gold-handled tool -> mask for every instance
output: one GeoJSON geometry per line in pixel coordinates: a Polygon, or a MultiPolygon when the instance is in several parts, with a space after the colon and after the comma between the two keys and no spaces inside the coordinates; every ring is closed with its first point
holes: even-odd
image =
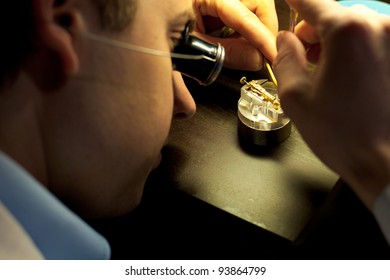
{"type": "MultiPolygon", "coordinates": [[[[294,9],[290,8],[289,21],[289,31],[294,33],[298,18],[298,14],[294,9]]],[[[266,68],[270,79],[277,88],[278,86],[277,81],[275,75],[274,75],[272,67],[269,62],[265,57],[264,59],[264,65],[266,68]]]]}
{"type": "Polygon", "coordinates": [[[275,86],[276,87],[278,87],[277,81],[275,75],[274,75],[272,67],[267,59],[264,56],[264,66],[266,67],[268,74],[269,77],[272,82],[275,86]]]}

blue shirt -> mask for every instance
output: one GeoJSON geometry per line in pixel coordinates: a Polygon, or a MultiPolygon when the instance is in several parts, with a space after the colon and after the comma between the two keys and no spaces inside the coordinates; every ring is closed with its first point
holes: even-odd
{"type": "MultiPolygon", "coordinates": [[[[4,153],[0,152],[0,200],[3,204],[31,238],[35,245],[46,259],[63,260],[72,260],[89,259],[87,260],[109,259],[111,252],[110,247],[106,239],[98,233],[68,208],[19,165],[4,153]]],[[[0,231],[7,230],[3,228],[0,231]]]]}

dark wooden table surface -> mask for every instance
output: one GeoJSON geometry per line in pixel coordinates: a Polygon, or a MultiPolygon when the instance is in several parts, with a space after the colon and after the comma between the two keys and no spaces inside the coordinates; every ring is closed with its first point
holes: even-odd
{"type": "Polygon", "coordinates": [[[171,133],[169,144],[164,153],[163,166],[171,176],[172,183],[176,188],[229,213],[261,227],[290,240],[295,240],[336,183],[338,177],[320,162],[303,141],[297,130],[293,127],[290,137],[279,145],[270,149],[264,149],[260,147],[249,147],[242,142],[237,133],[237,103],[239,96],[239,90],[233,90],[217,85],[205,89],[193,85],[192,91],[197,103],[197,113],[192,119],[174,121],[171,133]]]}

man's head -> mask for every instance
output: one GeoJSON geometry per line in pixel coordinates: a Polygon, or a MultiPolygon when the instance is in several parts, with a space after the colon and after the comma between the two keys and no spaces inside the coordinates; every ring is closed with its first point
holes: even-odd
{"type": "Polygon", "coordinates": [[[8,82],[0,91],[0,149],[9,154],[52,191],[78,212],[87,216],[105,216],[122,214],[134,208],[139,203],[147,176],[158,165],[161,149],[167,140],[172,117],[176,115],[187,117],[194,113],[195,105],[179,74],[173,74],[171,58],[150,55],[127,50],[100,43],[83,36],[84,31],[98,36],[166,52],[171,51],[176,41],[181,35],[188,21],[193,19],[192,1],[158,0],[65,0],[59,1],[47,0],[15,1],[6,5],[10,10],[6,41],[12,45],[1,48],[1,56],[10,58],[1,78],[8,82]]]}
{"type": "MultiPolygon", "coordinates": [[[[2,63],[0,65],[0,85],[6,82],[5,79],[14,78],[18,71],[19,66],[30,52],[34,50],[34,46],[38,43],[34,41],[36,33],[34,22],[36,16],[34,12],[34,0],[15,0],[11,1],[5,1],[2,6],[3,12],[0,18],[0,28],[3,39],[7,42],[0,45],[0,54],[2,63]]],[[[100,25],[102,29],[115,31],[119,31],[127,27],[131,22],[136,12],[137,0],[88,0],[96,7],[100,15],[100,25]]],[[[68,1],[57,0],[51,5],[60,6],[68,1]]],[[[61,20],[66,24],[66,14],[61,20]]]]}

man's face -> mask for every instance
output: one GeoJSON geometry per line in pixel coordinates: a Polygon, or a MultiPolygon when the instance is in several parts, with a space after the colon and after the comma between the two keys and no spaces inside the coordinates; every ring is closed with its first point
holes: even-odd
{"type": "MultiPolygon", "coordinates": [[[[172,118],[175,114],[189,117],[195,112],[195,104],[177,73],[173,76],[171,58],[150,55],[114,47],[97,42],[75,34],[74,43],[80,62],[80,67],[77,73],[69,79],[61,91],[47,97],[46,118],[48,172],[50,177],[49,188],[79,212],[88,216],[99,216],[118,215],[130,211],[139,204],[147,176],[159,163],[161,149],[167,140],[172,118]]],[[[176,1],[172,0],[140,0],[135,18],[130,26],[121,31],[112,32],[99,30],[96,23],[97,12],[90,6],[85,6],[85,29],[98,35],[148,48],[169,52],[173,48],[174,40],[179,38],[187,22],[193,19],[191,0],[176,1]]]]}

